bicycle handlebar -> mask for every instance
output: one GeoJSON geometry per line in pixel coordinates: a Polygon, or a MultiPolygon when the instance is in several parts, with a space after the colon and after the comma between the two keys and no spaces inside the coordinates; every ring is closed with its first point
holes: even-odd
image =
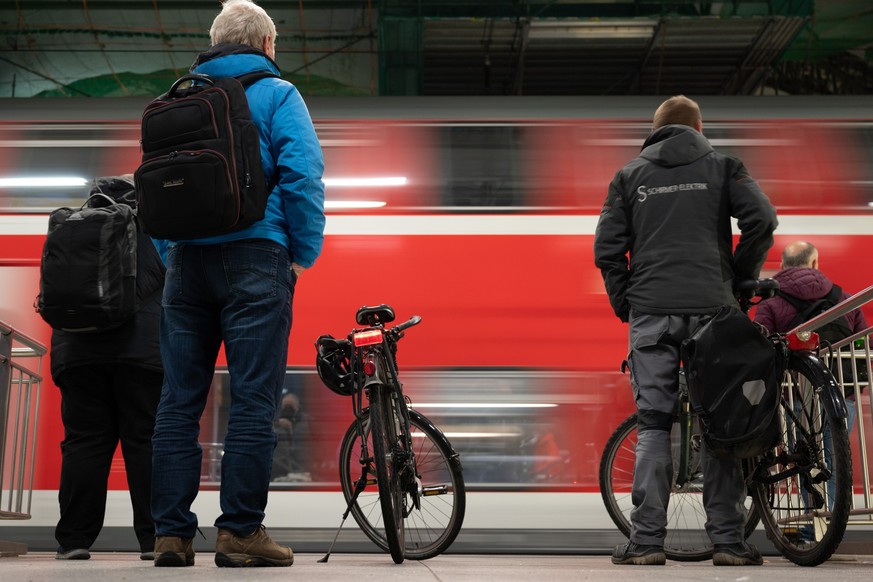
{"type": "Polygon", "coordinates": [[[779,283],[775,279],[769,278],[763,278],[759,279],[748,279],[736,280],[734,283],[734,293],[743,311],[748,311],[751,307],[764,300],[773,297],[779,289],[779,283]],[[759,301],[753,301],[757,297],[759,301]]]}
{"type": "Polygon", "coordinates": [[[391,331],[398,334],[411,327],[416,325],[420,323],[422,319],[421,316],[415,315],[406,321],[393,327],[391,331]]]}

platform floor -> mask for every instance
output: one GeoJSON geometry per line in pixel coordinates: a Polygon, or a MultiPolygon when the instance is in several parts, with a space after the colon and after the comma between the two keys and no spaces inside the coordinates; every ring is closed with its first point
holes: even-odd
{"type": "Polygon", "coordinates": [[[427,561],[408,561],[396,566],[388,555],[368,554],[333,554],[328,563],[319,563],[322,554],[298,554],[291,568],[263,568],[247,573],[236,569],[216,568],[212,553],[198,553],[194,566],[186,568],[155,568],[151,562],[142,562],[135,553],[94,552],[88,561],[56,561],[54,553],[37,552],[15,557],[0,558],[0,578],[5,582],[45,581],[94,582],[129,580],[143,581],[160,580],[198,580],[216,582],[223,580],[256,579],[260,582],[293,580],[334,582],[363,581],[503,582],[540,580],[544,582],[630,580],[661,582],[720,580],[751,582],[797,582],[808,580],[819,582],[870,580],[873,573],[873,557],[842,555],[816,568],[801,568],[781,558],[767,557],[762,567],[715,567],[709,562],[684,563],[668,561],[665,567],[614,566],[608,556],[486,555],[443,555],[427,561]]]}

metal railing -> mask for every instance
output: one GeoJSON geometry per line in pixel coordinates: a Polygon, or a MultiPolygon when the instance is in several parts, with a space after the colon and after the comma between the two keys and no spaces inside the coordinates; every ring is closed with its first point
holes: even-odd
{"type": "MultiPolygon", "coordinates": [[[[873,478],[868,457],[867,434],[873,433],[873,423],[869,422],[865,416],[865,411],[873,410],[873,391],[868,387],[873,376],[871,368],[871,337],[873,326],[830,345],[822,347],[819,354],[824,363],[832,370],[835,378],[845,394],[854,401],[856,412],[854,423],[850,430],[850,441],[855,457],[860,459],[862,467],[854,467],[855,480],[860,473],[863,491],[859,501],[857,488],[853,487],[853,507],[850,513],[849,526],[873,526],[873,491],[870,486],[873,478]]],[[[873,285],[816,317],[790,331],[795,332],[815,331],[854,310],[873,301],[873,285]]]]}
{"type": "MultiPolygon", "coordinates": [[[[40,393],[42,356],[48,351],[41,344],[0,321],[0,520],[21,520],[30,519],[35,461],[37,454],[36,441],[40,393]],[[22,364],[23,359],[36,364],[29,366],[22,364]]],[[[0,540],[0,556],[21,554],[27,551],[25,545],[0,540]]]]}

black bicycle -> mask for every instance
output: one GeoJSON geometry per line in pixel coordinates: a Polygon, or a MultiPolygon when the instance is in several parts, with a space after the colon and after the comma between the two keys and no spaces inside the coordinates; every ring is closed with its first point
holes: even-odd
{"type": "MultiPolygon", "coordinates": [[[[350,512],[364,533],[399,564],[406,558],[421,560],[431,558],[445,551],[453,542],[461,529],[465,513],[465,489],[460,459],[443,433],[422,414],[412,409],[399,381],[396,357],[397,345],[405,330],[421,322],[419,315],[389,329],[384,326],[396,319],[393,309],[385,304],[358,309],[355,321],[364,328],[353,329],[346,339],[336,339],[326,334],[316,341],[318,373],[325,385],[338,394],[352,397],[355,418],[342,440],[339,456],[340,483],[347,505],[340,528],[350,512]]],[[[329,559],[330,549],[322,561],[329,559]]]]}
{"type": "MultiPolygon", "coordinates": [[[[814,566],[826,561],[837,548],[844,534],[852,501],[852,469],[847,428],[845,401],[831,373],[816,355],[819,343],[817,333],[804,332],[789,335],[775,334],[769,338],[786,356],[787,365],[783,374],[781,399],[775,420],[779,426],[779,436],[774,446],[761,456],[744,462],[747,488],[751,501],[745,526],[745,536],[750,535],[760,519],[772,543],[786,558],[799,565],[814,566]]],[[[704,528],[705,516],[702,500],[702,473],[700,465],[701,432],[695,415],[688,403],[687,389],[680,389],[679,407],[672,432],[674,475],[669,508],[665,553],[673,560],[701,560],[711,558],[712,548],[704,528]]],[[[636,440],[636,413],[621,424],[608,441],[600,464],[600,487],[607,511],[620,530],[627,536],[630,532],[631,489],[636,440]]],[[[742,282],[738,287],[740,307],[745,311],[762,299],[771,297],[779,285],[769,278],[742,282]]]]}

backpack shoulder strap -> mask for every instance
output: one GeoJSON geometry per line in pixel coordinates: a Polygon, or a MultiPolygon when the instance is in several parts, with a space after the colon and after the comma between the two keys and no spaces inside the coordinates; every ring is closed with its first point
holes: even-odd
{"type": "Polygon", "coordinates": [[[805,308],[811,304],[811,302],[803,300],[790,294],[786,292],[781,290],[777,290],[775,294],[782,298],[794,307],[798,312],[802,312],[805,308]]]}
{"type": "Polygon", "coordinates": [[[834,283],[828,295],[824,298],[831,302],[835,305],[841,302],[843,292],[840,286],[834,283]]]}
{"type": "Polygon", "coordinates": [[[280,78],[279,76],[274,73],[270,71],[257,71],[255,72],[249,73],[235,78],[246,88],[257,81],[261,79],[273,77],[280,78]]]}
{"type": "Polygon", "coordinates": [[[809,319],[811,315],[818,305],[821,299],[814,301],[806,301],[780,290],[776,293],[795,308],[797,313],[789,325],[789,329],[792,329],[803,323],[809,319]]]}
{"type": "MultiPolygon", "coordinates": [[[[271,71],[256,71],[235,78],[242,84],[244,88],[246,88],[257,81],[266,78],[282,78],[271,71]]],[[[278,183],[278,171],[267,185],[267,192],[273,192],[272,191],[278,183]]]]}
{"type": "Polygon", "coordinates": [[[805,301],[783,291],[777,291],[777,294],[793,306],[797,310],[797,314],[789,326],[792,329],[808,320],[816,310],[822,307],[830,308],[840,302],[842,295],[842,290],[838,285],[834,284],[826,296],[813,301],[805,301]]]}

